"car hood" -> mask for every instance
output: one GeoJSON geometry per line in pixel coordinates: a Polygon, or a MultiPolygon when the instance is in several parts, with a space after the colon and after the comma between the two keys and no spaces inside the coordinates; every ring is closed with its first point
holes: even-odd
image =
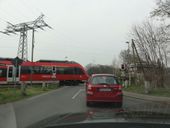
{"type": "Polygon", "coordinates": [[[28,128],[40,128],[38,127],[44,128],[50,126],[60,126],[68,124],[87,123],[145,123],[164,124],[170,124],[170,114],[155,112],[137,111],[126,111],[122,109],[117,109],[113,111],[107,111],[103,112],[99,111],[91,111],[80,113],[68,113],[61,115],[56,115],[31,126],[28,128]]]}

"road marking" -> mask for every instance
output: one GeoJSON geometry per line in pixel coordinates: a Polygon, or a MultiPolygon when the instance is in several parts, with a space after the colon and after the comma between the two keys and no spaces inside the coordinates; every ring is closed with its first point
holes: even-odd
{"type": "Polygon", "coordinates": [[[83,91],[85,91],[85,89],[79,89],[79,91],[75,93],[72,97],[72,99],[74,99],[83,91]]]}

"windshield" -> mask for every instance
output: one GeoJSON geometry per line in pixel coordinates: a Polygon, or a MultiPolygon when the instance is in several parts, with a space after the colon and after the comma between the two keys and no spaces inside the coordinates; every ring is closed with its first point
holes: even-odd
{"type": "Polygon", "coordinates": [[[91,79],[91,83],[95,85],[100,85],[105,84],[112,85],[117,84],[117,83],[116,79],[112,76],[96,76],[91,79]]]}
{"type": "Polygon", "coordinates": [[[28,128],[33,125],[41,122],[41,125],[36,125],[35,128],[55,124],[66,124],[76,122],[105,122],[109,121],[114,122],[136,122],[151,123],[151,121],[164,124],[168,122],[170,124],[170,89],[170,0],[0,0],[0,128],[28,128]]]}

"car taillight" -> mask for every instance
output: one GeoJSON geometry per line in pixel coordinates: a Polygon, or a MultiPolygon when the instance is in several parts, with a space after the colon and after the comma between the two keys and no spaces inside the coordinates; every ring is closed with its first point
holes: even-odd
{"type": "Polygon", "coordinates": [[[120,90],[122,90],[122,86],[119,85],[118,88],[118,90],[122,91],[120,90]]]}
{"type": "Polygon", "coordinates": [[[87,95],[93,95],[92,87],[93,86],[89,85],[87,87],[87,95]]]}
{"type": "Polygon", "coordinates": [[[91,91],[87,91],[87,95],[93,95],[93,92],[91,91]]]}
{"type": "Polygon", "coordinates": [[[88,85],[88,90],[91,90],[92,88],[92,86],[90,85],[88,85]]]}
{"type": "Polygon", "coordinates": [[[120,86],[115,86],[114,89],[115,90],[121,91],[122,90],[122,86],[118,85],[120,86]]]}

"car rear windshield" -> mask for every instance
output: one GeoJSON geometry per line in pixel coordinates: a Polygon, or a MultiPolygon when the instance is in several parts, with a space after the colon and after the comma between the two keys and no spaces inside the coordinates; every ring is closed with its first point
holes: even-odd
{"type": "Polygon", "coordinates": [[[94,85],[101,85],[106,84],[111,85],[118,84],[118,83],[114,76],[95,76],[91,79],[91,83],[94,85]]]}

